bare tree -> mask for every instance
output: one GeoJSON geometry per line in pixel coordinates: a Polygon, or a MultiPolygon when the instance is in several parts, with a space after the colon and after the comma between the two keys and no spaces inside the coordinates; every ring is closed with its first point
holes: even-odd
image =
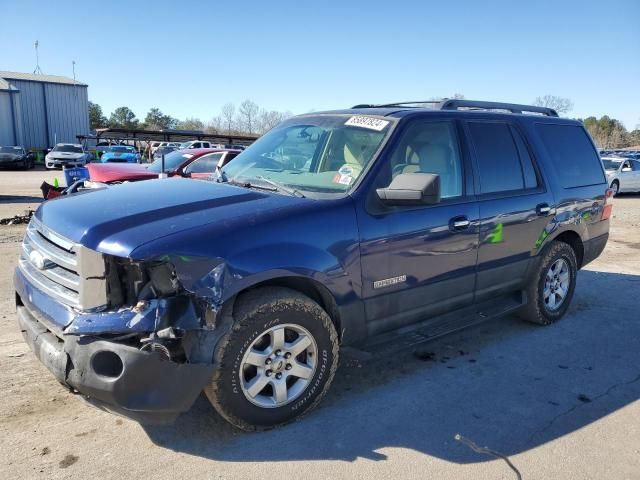
{"type": "Polygon", "coordinates": [[[227,103],[221,107],[221,112],[222,120],[224,121],[224,125],[226,129],[226,134],[231,134],[233,130],[233,127],[236,109],[234,103],[227,103]]]}
{"type": "Polygon", "coordinates": [[[257,121],[259,134],[263,134],[278,125],[284,118],[283,112],[273,111],[275,110],[269,111],[262,109],[259,113],[257,121]]]}
{"type": "Polygon", "coordinates": [[[231,134],[230,130],[225,132],[224,133],[226,121],[219,115],[210,119],[205,128],[206,133],[217,134],[223,133],[231,134]]]}
{"type": "Polygon", "coordinates": [[[238,111],[239,123],[240,127],[247,133],[251,135],[256,131],[257,116],[259,111],[259,107],[256,103],[252,101],[247,99],[241,103],[238,111]]]}
{"type": "Polygon", "coordinates": [[[560,115],[567,113],[573,109],[573,102],[568,98],[550,95],[544,95],[544,96],[536,98],[533,103],[534,105],[543,107],[552,108],[560,115]]]}

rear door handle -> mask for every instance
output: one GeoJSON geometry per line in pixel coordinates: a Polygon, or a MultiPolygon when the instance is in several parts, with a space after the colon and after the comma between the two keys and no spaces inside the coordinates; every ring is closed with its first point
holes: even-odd
{"type": "Polygon", "coordinates": [[[537,215],[541,216],[545,216],[549,214],[551,211],[551,207],[546,203],[541,203],[536,206],[536,211],[537,215]]]}
{"type": "Polygon", "coordinates": [[[463,230],[467,229],[470,225],[471,223],[469,220],[466,216],[458,216],[460,217],[455,217],[450,220],[450,228],[453,230],[463,230]]]}

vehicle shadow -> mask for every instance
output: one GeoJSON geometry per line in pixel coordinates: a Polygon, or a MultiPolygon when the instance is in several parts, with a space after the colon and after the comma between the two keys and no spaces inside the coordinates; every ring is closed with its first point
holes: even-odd
{"type": "Polygon", "coordinates": [[[42,196],[39,197],[30,195],[0,195],[0,204],[14,204],[37,203],[42,203],[44,200],[42,196]]]}
{"type": "Polygon", "coordinates": [[[530,326],[514,317],[498,319],[459,333],[399,353],[380,355],[363,362],[349,355],[343,357],[335,382],[320,408],[294,424],[262,433],[244,433],[230,427],[202,397],[173,426],[145,426],[149,438],[159,446],[207,458],[232,462],[310,460],[330,459],[352,461],[358,458],[385,460],[385,447],[408,448],[452,462],[469,463],[493,460],[454,440],[456,433],[504,455],[518,454],[582,428],[640,398],[640,327],[637,298],[619,292],[640,290],[640,276],[581,270],[572,307],[564,320],[549,327],[530,326]]]}

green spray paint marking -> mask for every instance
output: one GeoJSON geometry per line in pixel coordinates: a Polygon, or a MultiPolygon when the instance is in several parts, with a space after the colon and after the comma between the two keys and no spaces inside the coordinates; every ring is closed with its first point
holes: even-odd
{"type": "Polygon", "coordinates": [[[536,241],[535,246],[536,249],[539,249],[549,235],[546,230],[543,230],[536,241]]]}
{"type": "Polygon", "coordinates": [[[503,242],[503,223],[498,223],[492,232],[488,237],[488,242],[494,244],[503,242]]]}

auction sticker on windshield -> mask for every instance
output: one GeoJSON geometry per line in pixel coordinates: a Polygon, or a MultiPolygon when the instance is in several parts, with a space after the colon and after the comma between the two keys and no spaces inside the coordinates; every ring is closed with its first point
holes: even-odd
{"type": "Polygon", "coordinates": [[[363,116],[351,116],[345,123],[346,126],[351,126],[365,128],[377,131],[381,131],[391,122],[373,117],[363,116]]]}

